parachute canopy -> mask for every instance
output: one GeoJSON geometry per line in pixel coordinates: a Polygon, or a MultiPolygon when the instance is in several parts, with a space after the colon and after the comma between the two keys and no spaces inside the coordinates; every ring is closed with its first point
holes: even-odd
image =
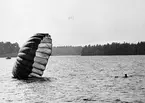
{"type": "Polygon", "coordinates": [[[40,77],[42,76],[47,64],[49,58],[52,52],[52,40],[50,35],[48,34],[42,33],[38,33],[28,39],[28,41],[21,47],[17,56],[16,61],[13,68],[12,73],[14,77],[15,78],[22,79],[26,79],[30,77],[40,77]]]}

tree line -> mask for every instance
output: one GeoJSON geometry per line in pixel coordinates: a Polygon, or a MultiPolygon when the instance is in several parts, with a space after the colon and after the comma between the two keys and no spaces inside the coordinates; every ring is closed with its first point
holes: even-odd
{"type": "MultiPolygon", "coordinates": [[[[20,48],[18,43],[5,42],[4,44],[4,42],[0,42],[0,57],[5,57],[9,56],[12,57],[16,57],[20,48]]],[[[55,45],[52,49],[52,55],[81,55],[82,47],[80,46],[59,46],[55,47],[55,45]]]]}
{"type": "MultiPolygon", "coordinates": [[[[90,55],[88,56],[93,55],[145,55],[145,42],[139,42],[135,44],[136,43],[129,43],[123,42],[125,43],[118,43],[114,42],[110,44],[109,43],[102,45],[94,45],[78,46],[59,46],[55,47],[55,45],[52,49],[52,55],[80,55],[85,56],[90,55]]],[[[2,57],[11,56],[16,57],[18,52],[20,48],[18,43],[2,42],[0,42],[0,57],[2,57]]]]}
{"type": "Polygon", "coordinates": [[[4,42],[0,42],[0,57],[5,57],[3,56],[10,55],[10,57],[12,53],[12,56],[16,56],[20,48],[18,43],[5,42],[4,44],[4,42]]]}
{"type": "Polygon", "coordinates": [[[56,46],[58,47],[53,47],[52,50],[52,55],[81,55],[82,47],[80,46],[56,46]]]}
{"type": "Polygon", "coordinates": [[[135,44],[136,43],[129,43],[123,42],[125,43],[118,43],[114,42],[111,44],[98,45],[94,45],[90,46],[92,45],[87,45],[82,48],[81,54],[82,56],[89,55],[145,55],[145,42],[139,42],[135,44]]]}

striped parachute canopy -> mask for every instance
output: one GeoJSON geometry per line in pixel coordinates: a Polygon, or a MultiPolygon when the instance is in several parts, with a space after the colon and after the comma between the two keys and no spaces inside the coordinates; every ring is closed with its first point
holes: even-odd
{"type": "Polygon", "coordinates": [[[50,35],[48,34],[40,33],[35,34],[34,36],[30,37],[30,39],[21,47],[17,56],[17,58],[13,68],[12,73],[14,77],[15,78],[22,79],[26,79],[30,77],[40,77],[42,76],[46,66],[49,58],[52,52],[52,40],[50,35]]]}

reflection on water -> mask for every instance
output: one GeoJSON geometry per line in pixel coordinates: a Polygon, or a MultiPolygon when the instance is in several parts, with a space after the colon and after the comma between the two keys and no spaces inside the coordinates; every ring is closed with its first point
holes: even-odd
{"type": "Polygon", "coordinates": [[[4,58],[0,59],[1,66],[0,79],[0,99],[1,103],[59,103],[65,103],[69,102],[74,103],[145,103],[145,56],[92,56],[94,57],[86,56],[83,57],[79,56],[54,56],[50,58],[48,63],[47,68],[44,73],[44,79],[40,79],[18,80],[13,78],[11,73],[13,65],[15,61],[15,58],[8,60],[4,58]],[[124,74],[128,74],[128,78],[124,78],[124,74]]]}

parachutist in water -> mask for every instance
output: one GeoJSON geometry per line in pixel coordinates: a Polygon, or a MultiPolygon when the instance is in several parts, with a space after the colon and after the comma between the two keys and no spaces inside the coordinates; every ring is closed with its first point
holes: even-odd
{"type": "Polygon", "coordinates": [[[128,77],[126,73],[124,77],[125,78],[127,78],[128,77]]]}

